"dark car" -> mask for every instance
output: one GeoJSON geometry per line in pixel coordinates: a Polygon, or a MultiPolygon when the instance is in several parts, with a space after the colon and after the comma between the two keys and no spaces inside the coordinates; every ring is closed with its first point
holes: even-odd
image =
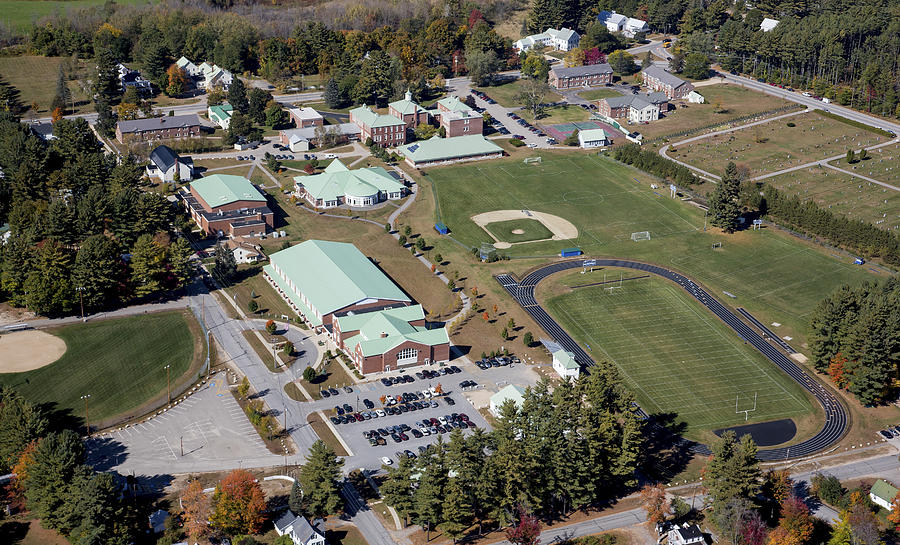
{"type": "Polygon", "coordinates": [[[420,454],[424,454],[427,452],[428,448],[427,446],[421,445],[418,448],[420,454]]]}
{"type": "Polygon", "coordinates": [[[320,393],[323,398],[327,398],[331,395],[327,389],[323,389],[320,393]]]}
{"type": "Polygon", "coordinates": [[[403,380],[402,378],[398,376],[395,376],[390,379],[393,385],[394,384],[398,384],[404,381],[403,380]]]}
{"type": "Polygon", "coordinates": [[[392,384],[392,383],[389,379],[385,378],[382,378],[381,381],[383,385],[387,386],[391,386],[392,384]]]}
{"type": "Polygon", "coordinates": [[[469,419],[469,417],[464,413],[460,413],[457,417],[461,420],[468,421],[469,419]]]}
{"type": "Polygon", "coordinates": [[[879,433],[886,439],[890,439],[892,438],[892,434],[889,432],[885,430],[881,430],[879,433]]]}
{"type": "Polygon", "coordinates": [[[400,443],[401,441],[400,437],[396,433],[392,433],[391,436],[392,440],[396,443],[400,443]]]}
{"type": "Polygon", "coordinates": [[[397,435],[399,436],[401,440],[405,441],[409,440],[409,437],[403,432],[401,432],[397,435]]]}
{"type": "Polygon", "coordinates": [[[448,406],[452,406],[455,405],[455,401],[452,398],[448,397],[444,397],[444,400],[448,406]]]}
{"type": "Polygon", "coordinates": [[[338,416],[343,415],[345,411],[339,406],[335,406],[334,409],[338,416]]]}
{"type": "Polygon", "coordinates": [[[520,135],[516,134],[511,137],[514,139],[523,140],[526,138],[522,135],[520,135]]]}
{"type": "Polygon", "coordinates": [[[423,436],[423,434],[419,431],[416,429],[412,429],[410,433],[416,438],[422,438],[423,436]]]}
{"type": "Polygon", "coordinates": [[[412,459],[416,458],[416,454],[409,450],[405,450],[404,453],[408,458],[412,458],[412,459]]]}
{"type": "Polygon", "coordinates": [[[332,396],[336,396],[340,394],[339,393],[337,389],[333,388],[329,388],[328,390],[329,392],[332,396]]]}
{"type": "Polygon", "coordinates": [[[336,417],[331,417],[330,419],[333,424],[338,425],[342,423],[342,422],[343,421],[336,417]]]}
{"type": "Polygon", "coordinates": [[[414,378],[412,376],[408,375],[403,375],[402,378],[406,383],[410,383],[414,382],[414,378]]]}
{"type": "Polygon", "coordinates": [[[365,418],[359,413],[354,413],[353,416],[356,420],[357,422],[361,422],[365,420],[365,418]]]}
{"type": "Polygon", "coordinates": [[[344,392],[347,393],[351,393],[353,392],[352,388],[348,386],[344,386],[343,389],[344,392]]]}
{"type": "Polygon", "coordinates": [[[347,403],[346,403],[342,405],[345,412],[349,413],[353,412],[353,407],[351,406],[347,403]]]}
{"type": "Polygon", "coordinates": [[[374,403],[368,399],[363,399],[363,403],[366,408],[369,409],[373,409],[374,407],[374,403]]]}
{"type": "Polygon", "coordinates": [[[423,380],[425,377],[426,376],[422,373],[424,372],[416,372],[414,376],[420,380],[423,380]]]}

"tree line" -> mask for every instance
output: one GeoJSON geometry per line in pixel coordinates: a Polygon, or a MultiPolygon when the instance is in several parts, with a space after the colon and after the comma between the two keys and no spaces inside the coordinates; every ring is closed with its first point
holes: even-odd
{"type": "Polygon", "coordinates": [[[617,160],[635,167],[672,182],[681,187],[689,187],[699,181],[690,169],[663,157],[651,150],[644,150],[637,144],[630,143],[614,149],[611,156],[617,160]]]}
{"type": "Polygon", "coordinates": [[[813,364],[817,371],[828,374],[834,384],[851,392],[865,405],[874,405],[891,399],[894,394],[894,382],[897,377],[900,364],[900,315],[896,312],[900,305],[900,282],[893,277],[880,283],[866,282],[856,287],[844,285],[821,301],[810,316],[810,334],[809,341],[813,364]]]}
{"type": "Polygon", "coordinates": [[[520,409],[511,400],[499,408],[499,416],[492,432],[477,431],[465,437],[458,429],[451,433],[447,444],[440,439],[417,459],[401,458],[397,467],[389,467],[380,492],[400,515],[430,530],[436,528],[455,540],[464,535],[473,523],[496,523],[503,527],[519,518],[522,506],[545,518],[565,514],[600,501],[612,499],[636,483],[635,471],[641,461],[644,441],[641,421],[633,412],[633,395],[624,388],[615,367],[601,362],[575,382],[564,382],[551,391],[545,381],[527,390],[520,409]]]}
{"type": "Polygon", "coordinates": [[[42,314],[57,315],[75,311],[83,304],[86,311],[123,304],[136,298],[152,296],[184,286],[193,274],[190,244],[174,232],[176,220],[185,228],[188,220],[176,215],[172,205],[162,194],[141,191],[143,170],[134,157],[106,156],[85,119],[61,120],[54,125],[54,139],[45,143],[14,117],[8,114],[0,116],[0,167],[5,175],[0,180],[0,223],[9,223],[9,237],[0,248],[0,289],[7,301],[42,314]]]}

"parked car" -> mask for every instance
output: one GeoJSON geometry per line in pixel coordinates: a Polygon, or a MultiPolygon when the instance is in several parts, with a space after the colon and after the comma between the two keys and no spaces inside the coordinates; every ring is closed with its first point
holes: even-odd
{"type": "Polygon", "coordinates": [[[326,398],[330,397],[330,393],[328,389],[324,389],[320,391],[322,398],[326,398]]]}
{"type": "Polygon", "coordinates": [[[444,397],[444,400],[448,406],[454,406],[455,404],[455,402],[452,398],[448,397],[444,397]]]}
{"type": "Polygon", "coordinates": [[[328,390],[329,392],[332,396],[336,396],[340,394],[339,393],[337,389],[333,388],[329,388],[328,390]]]}
{"type": "Polygon", "coordinates": [[[881,435],[886,439],[890,439],[894,436],[892,434],[885,430],[880,430],[880,435],[881,435]]]}

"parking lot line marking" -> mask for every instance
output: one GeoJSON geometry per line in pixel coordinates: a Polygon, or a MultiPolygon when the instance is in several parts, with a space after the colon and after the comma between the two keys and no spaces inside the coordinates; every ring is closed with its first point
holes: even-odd
{"type": "Polygon", "coordinates": [[[170,453],[170,454],[174,457],[172,458],[177,460],[177,457],[171,447],[166,437],[162,435],[162,438],[164,441],[170,453]]]}

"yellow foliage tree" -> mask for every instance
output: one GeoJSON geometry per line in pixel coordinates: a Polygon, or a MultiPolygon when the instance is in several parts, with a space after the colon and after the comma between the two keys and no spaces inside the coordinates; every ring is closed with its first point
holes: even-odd
{"type": "Polygon", "coordinates": [[[581,48],[577,47],[572,49],[565,55],[564,60],[564,66],[568,67],[572,67],[583,66],[585,62],[585,51],[581,48]]]}

